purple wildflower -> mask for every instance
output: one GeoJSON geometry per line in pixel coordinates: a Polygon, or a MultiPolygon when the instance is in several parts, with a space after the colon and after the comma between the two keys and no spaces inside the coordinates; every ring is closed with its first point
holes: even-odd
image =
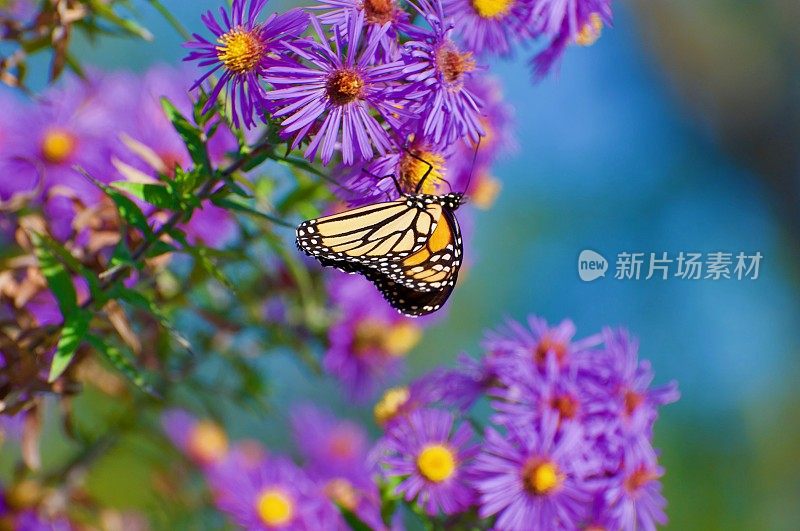
{"type": "Polygon", "coordinates": [[[228,439],[222,428],[215,423],[207,420],[199,420],[183,410],[173,409],[164,413],[161,420],[163,429],[174,445],[199,465],[204,466],[209,466],[225,458],[228,452],[228,439]]]}
{"type": "Polygon", "coordinates": [[[374,393],[377,384],[384,383],[399,372],[402,366],[402,358],[418,341],[421,335],[418,322],[398,314],[382,297],[369,282],[361,277],[332,272],[328,285],[331,297],[339,313],[339,318],[329,329],[329,347],[322,362],[326,370],[340,380],[346,392],[356,400],[366,399],[374,393]]]}
{"type": "Polygon", "coordinates": [[[664,473],[664,469],[658,465],[654,453],[638,453],[635,457],[626,461],[622,471],[617,477],[617,481],[610,484],[605,491],[605,500],[609,517],[615,524],[611,528],[623,531],[656,531],[656,524],[666,524],[667,520],[664,510],[666,502],[661,492],[661,486],[659,479],[664,473]]]}
{"type": "Polygon", "coordinates": [[[361,473],[358,469],[363,467],[368,447],[368,440],[366,432],[361,426],[353,422],[337,419],[331,415],[318,409],[311,405],[304,405],[293,410],[291,419],[294,435],[301,453],[307,462],[325,474],[347,476],[361,473]]]}
{"type": "Polygon", "coordinates": [[[301,469],[284,457],[269,457],[256,466],[242,467],[239,459],[226,459],[218,463],[207,472],[208,482],[214,494],[217,507],[228,515],[238,525],[248,530],[269,531],[277,529],[291,529],[300,531],[338,528],[341,521],[338,511],[301,469]]]}
{"type": "Polygon", "coordinates": [[[589,407],[598,407],[597,404],[589,404],[586,393],[581,387],[582,380],[560,370],[557,359],[550,355],[546,360],[544,371],[530,363],[520,363],[515,360],[509,365],[498,370],[497,386],[492,389],[491,393],[495,399],[491,404],[497,412],[492,418],[496,423],[505,426],[513,425],[522,427],[535,424],[545,416],[554,415],[560,423],[568,423],[581,426],[589,407]]]}
{"type": "MultiPolygon", "coordinates": [[[[508,367],[510,362],[526,364],[533,364],[541,370],[545,369],[549,357],[553,357],[560,368],[565,370],[575,363],[587,349],[599,343],[599,336],[593,336],[577,341],[572,340],[576,331],[574,323],[567,319],[552,328],[544,319],[531,315],[528,319],[529,329],[519,323],[509,320],[504,328],[488,333],[484,346],[494,357],[506,359],[502,365],[508,367]]],[[[512,366],[510,370],[512,378],[516,367],[512,366]]]]}
{"type": "Polygon", "coordinates": [[[376,59],[390,61],[397,59],[400,51],[398,40],[401,33],[407,31],[411,28],[410,18],[407,12],[403,10],[397,0],[318,0],[318,4],[312,6],[308,9],[325,10],[319,17],[321,23],[339,27],[341,31],[346,31],[349,18],[353,17],[360,11],[364,12],[366,35],[368,42],[373,34],[381,33],[380,42],[380,48],[375,55],[376,59]],[[381,28],[388,23],[388,28],[385,32],[381,28]]]}
{"type": "Polygon", "coordinates": [[[633,435],[640,434],[652,437],[652,428],[658,415],[658,407],[677,401],[680,396],[676,382],[671,382],[663,387],[649,388],[655,376],[648,360],[638,361],[638,341],[629,337],[628,331],[605,329],[602,334],[611,369],[609,387],[615,399],[617,413],[625,433],[633,435]]]}
{"type": "Polygon", "coordinates": [[[384,454],[381,459],[384,474],[389,478],[398,477],[403,479],[396,487],[398,493],[403,495],[407,501],[415,500],[429,515],[437,515],[440,511],[446,514],[454,514],[471,506],[475,500],[475,493],[470,484],[472,461],[478,448],[470,443],[474,433],[468,424],[462,424],[456,429],[454,417],[447,411],[428,409],[414,412],[403,421],[393,425],[386,435],[381,447],[384,454]]]}
{"type": "Polygon", "coordinates": [[[468,49],[478,54],[485,54],[510,55],[512,44],[527,34],[526,25],[531,13],[531,0],[443,0],[443,7],[449,17],[458,21],[457,30],[459,36],[468,49]]]}
{"type": "Polygon", "coordinates": [[[454,407],[462,412],[468,411],[481,396],[489,389],[495,378],[495,372],[488,359],[476,360],[463,353],[458,359],[458,367],[454,369],[437,369],[417,381],[425,383],[432,391],[429,393],[434,395],[434,401],[446,406],[454,407]]]}
{"type": "Polygon", "coordinates": [[[449,37],[453,27],[445,20],[440,1],[435,0],[435,7],[426,0],[417,0],[418,9],[430,26],[430,30],[418,28],[411,34],[413,40],[405,44],[405,57],[406,65],[403,72],[411,85],[406,98],[415,103],[411,108],[417,118],[415,122],[407,125],[411,132],[436,145],[449,145],[462,138],[475,143],[484,133],[480,123],[482,103],[466,86],[465,82],[476,68],[472,53],[461,51],[449,37]]]}
{"type": "Polygon", "coordinates": [[[380,515],[380,497],[376,486],[372,479],[372,470],[368,463],[368,442],[367,434],[363,427],[350,421],[340,420],[310,405],[305,405],[294,410],[292,414],[292,423],[295,440],[305,461],[304,468],[311,478],[321,485],[326,495],[334,502],[351,511],[376,530],[384,527],[380,515]]]}
{"type": "Polygon", "coordinates": [[[574,43],[583,46],[589,46],[599,38],[603,25],[612,23],[611,0],[534,0],[531,16],[532,34],[548,36],[551,40],[547,47],[531,60],[534,78],[541,79],[547,74],[562,55],[567,45],[574,43]]]}
{"type": "Polygon", "coordinates": [[[312,161],[319,150],[324,165],[332,159],[337,143],[339,143],[344,164],[351,164],[357,160],[371,159],[375,151],[385,154],[392,146],[388,133],[371,112],[377,112],[389,125],[398,125],[397,115],[402,113],[402,101],[395,82],[402,76],[403,62],[397,61],[374,65],[374,56],[388,25],[372,33],[361,47],[365,13],[360,10],[355,16],[349,17],[347,31],[343,32],[338,26],[333,28],[333,48],[316,18],[310,18],[318,40],[305,39],[285,46],[297,55],[298,59],[271,68],[263,78],[276,89],[267,94],[274,117],[283,117],[282,132],[284,136],[295,135],[291,147],[296,147],[313,131],[313,136],[304,155],[312,161]]]}
{"type": "Polygon", "coordinates": [[[498,514],[496,528],[512,531],[524,531],[530,529],[570,530],[577,528],[585,514],[591,495],[585,480],[590,471],[589,463],[582,456],[584,451],[580,431],[576,426],[564,426],[557,438],[558,416],[546,414],[538,424],[524,428],[510,427],[506,438],[491,428],[487,430],[483,449],[476,461],[476,486],[480,493],[479,515],[483,518],[498,514]]]}
{"type": "Polygon", "coordinates": [[[426,194],[442,193],[443,180],[448,173],[448,158],[453,149],[444,149],[432,146],[422,141],[411,141],[407,147],[396,146],[389,152],[368,162],[351,166],[341,165],[337,171],[337,179],[345,184],[339,191],[344,191],[343,196],[354,206],[399,198],[399,192],[395,183],[395,179],[404,193],[414,193],[423,176],[428,173],[419,191],[426,194]]]}
{"type": "Polygon", "coordinates": [[[194,40],[184,45],[192,50],[184,60],[197,61],[200,68],[212,67],[195,82],[192,88],[196,88],[218,70],[224,70],[213,89],[203,112],[208,112],[216,103],[222,89],[226,88],[234,126],[242,123],[249,128],[255,126],[254,113],[263,114],[265,107],[264,90],[260,83],[260,77],[266,73],[278,53],[284,52],[281,44],[284,39],[298,37],[307,29],[308,17],[303,11],[295,9],[280,15],[273,14],[262,24],[257,19],[268,0],[233,0],[230,15],[224,8],[220,8],[221,25],[210,11],[201,18],[216,39],[214,43],[195,33],[194,40]]]}
{"type": "Polygon", "coordinates": [[[24,119],[17,119],[8,125],[4,142],[5,146],[0,156],[4,156],[3,171],[15,176],[12,193],[29,192],[35,188],[44,193],[40,196],[45,205],[51,227],[58,238],[66,239],[71,232],[75,213],[74,200],[88,206],[98,203],[103,196],[100,190],[74,170],[75,165],[82,167],[102,181],[109,182],[113,173],[110,163],[114,150],[113,138],[115,138],[114,122],[108,119],[107,109],[98,103],[100,79],[95,76],[86,81],[70,78],[64,83],[47,91],[40,102],[25,109],[24,119]]]}

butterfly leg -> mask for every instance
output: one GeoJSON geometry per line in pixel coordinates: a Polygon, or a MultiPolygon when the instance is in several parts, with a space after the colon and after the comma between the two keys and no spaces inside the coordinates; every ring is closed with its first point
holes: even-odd
{"type": "MultiPolygon", "coordinates": [[[[362,168],[362,172],[363,172],[370,176],[374,178],[379,182],[384,179],[388,178],[392,178],[396,188],[399,195],[403,197],[404,193],[396,176],[392,174],[386,176],[380,177],[370,172],[366,168],[362,168]]],[[[394,198],[389,197],[390,200],[394,198]]]]}

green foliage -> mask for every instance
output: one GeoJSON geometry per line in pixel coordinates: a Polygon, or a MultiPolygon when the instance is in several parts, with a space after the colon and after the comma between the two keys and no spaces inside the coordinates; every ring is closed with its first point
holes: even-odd
{"type": "Polygon", "coordinates": [[[105,339],[94,335],[89,335],[85,338],[91,346],[109,363],[138,388],[144,392],[154,397],[158,396],[151,384],[149,383],[148,378],[134,363],[130,354],[125,352],[121,349],[108,343],[105,339]]]}

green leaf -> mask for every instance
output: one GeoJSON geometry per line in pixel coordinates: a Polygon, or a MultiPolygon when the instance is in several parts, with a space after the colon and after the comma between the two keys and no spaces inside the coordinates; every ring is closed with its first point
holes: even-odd
{"type": "Polygon", "coordinates": [[[203,269],[230,291],[234,292],[238,291],[233,283],[227,276],[214,262],[209,255],[208,250],[204,247],[189,247],[187,250],[192,254],[203,269]]]}
{"type": "Polygon", "coordinates": [[[141,38],[146,41],[153,41],[153,36],[150,31],[131,20],[122,18],[114,12],[108,2],[101,0],[89,0],[89,4],[93,13],[104,19],[128,33],[141,38]]]}
{"type": "Polygon", "coordinates": [[[125,191],[140,199],[161,209],[167,209],[176,211],[181,209],[180,201],[167,186],[161,184],[149,183],[142,183],[126,181],[117,181],[110,184],[114,188],[125,191]]]}
{"type": "Polygon", "coordinates": [[[290,228],[294,228],[295,225],[278,218],[257,210],[237,200],[230,198],[217,197],[212,198],[212,202],[217,205],[228,209],[243,212],[266,220],[279,225],[290,228]]]}
{"type": "Polygon", "coordinates": [[[91,314],[85,310],[79,310],[65,317],[65,321],[62,327],[61,336],[58,342],[51,366],[48,381],[52,382],[62,375],[72,360],[78,348],[85,337],[88,331],[91,314]]]}
{"type": "Polygon", "coordinates": [[[140,389],[146,393],[153,396],[157,396],[157,394],[147,379],[146,375],[131,361],[131,356],[127,354],[120,349],[105,342],[105,340],[93,335],[88,335],[86,339],[93,348],[99,353],[116,369],[140,389]]]}
{"type": "Polygon", "coordinates": [[[176,180],[184,193],[189,193],[195,190],[203,178],[211,178],[212,168],[204,140],[205,136],[202,131],[189,122],[168,99],[162,98],[162,106],[169,120],[182,139],[195,166],[195,171],[182,174],[182,178],[176,180]]]}
{"type": "Polygon", "coordinates": [[[95,273],[84,265],[76,258],[60,243],[46,235],[38,235],[38,244],[43,247],[62,263],[74,274],[82,276],[86,281],[88,285],[93,299],[98,302],[103,303],[105,299],[105,294],[102,290],[100,280],[95,273]]]}
{"type": "Polygon", "coordinates": [[[46,280],[51,291],[55,297],[62,315],[65,320],[74,315],[78,311],[77,297],[72,278],[62,263],[45,243],[47,237],[34,233],[31,236],[40,269],[46,280]]]}
{"type": "Polygon", "coordinates": [[[125,223],[140,230],[146,238],[151,238],[153,234],[147,218],[135,202],[119,191],[97,180],[80,167],[75,168],[103,191],[115,204],[120,216],[125,223]]]}

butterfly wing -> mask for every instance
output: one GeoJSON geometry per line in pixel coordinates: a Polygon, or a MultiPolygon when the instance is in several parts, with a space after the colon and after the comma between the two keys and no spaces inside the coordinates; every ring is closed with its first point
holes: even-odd
{"type": "Polygon", "coordinates": [[[439,309],[447,300],[455,287],[462,260],[462,240],[459,226],[453,212],[444,208],[442,217],[436,229],[422,250],[400,261],[389,264],[383,269],[364,267],[360,270],[354,271],[362,274],[376,285],[390,305],[405,315],[414,317],[429,314],[439,309]]]}
{"type": "Polygon", "coordinates": [[[347,262],[378,267],[382,264],[411,255],[424,247],[429,238],[435,231],[443,208],[437,203],[418,203],[407,198],[395,201],[375,204],[304,222],[297,229],[297,245],[305,253],[331,265],[336,262],[347,262]]]}
{"type": "Polygon", "coordinates": [[[424,292],[438,291],[448,285],[452,288],[458,273],[462,260],[463,244],[459,226],[454,214],[451,210],[444,208],[440,219],[434,231],[423,247],[416,252],[402,259],[386,264],[382,271],[389,280],[413,290],[424,292]]]}

